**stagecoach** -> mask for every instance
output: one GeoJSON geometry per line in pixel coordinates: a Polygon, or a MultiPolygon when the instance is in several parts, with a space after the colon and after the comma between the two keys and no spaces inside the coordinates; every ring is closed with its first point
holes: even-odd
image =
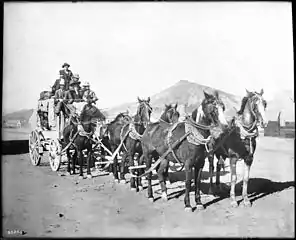
{"type": "MultiPolygon", "coordinates": [[[[59,115],[55,114],[54,109],[54,99],[49,99],[45,100],[38,100],[36,128],[30,133],[29,140],[29,151],[31,163],[35,166],[38,166],[45,155],[45,152],[48,152],[48,157],[51,169],[54,171],[58,171],[60,167],[63,162],[67,162],[66,149],[70,146],[66,146],[63,150],[58,139],[61,139],[63,129],[67,123],[68,119],[66,119],[62,110],[59,115]]],[[[100,148],[103,147],[106,151],[109,156],[105,156],[105,158],[110,160],[112,154],[106,147],[102,145],[99,135],[100,124],[98,121],[96,131],[92,136],[93,142],[93,154],[92,158],[95,162],[96,166],[103,165],[100,154],[100,148]]],[[[77,107],[81,109],[84,103],[77,107]]],[[[83,151],[84,155],[85,155],[86,151],[83,151]]],[[[72,149],[71,153],[75,152],[72,149]]]]}

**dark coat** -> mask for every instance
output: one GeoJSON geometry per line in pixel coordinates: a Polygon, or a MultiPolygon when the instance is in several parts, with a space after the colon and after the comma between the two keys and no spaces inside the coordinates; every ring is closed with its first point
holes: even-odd
{"type": "Polygon", "coordinates": [[[52,86],[52,90],[53,96],[57,90],[60,89],[60,79],[56,79],[54,85],[52,86]]]}
{"type": "Polygon", "coordinates": [[[70,71],[69,69],[67,74],[64,69],[63,69],[59,71],[60,73],[60,75],[62,75],[65,81],[65,89],[68,90],[69,88],[69,83],[72,78],[73,74],[71,70],[70,71]]]}
{"type": "Polygon", "coordinates": [[[55,103],[59,102],[58,101],[58,99],[64,99],[65,97],[65,90],[59,89],[55,92],[54,100],[55,98],[55,103]]]}
{"type": "Polygon", "coordinates": [[[65,98],[64,96],[65,103],[70,104],[72,104],[74,102],[80,102],[82,101],[82,97],[78,92],[78,94],[73,90],[69,90],[65,92],[65,98]]]}
{"type": "Polygon", "coordinates": [[[85,90],[83,94],[83,97],[84,101],[87,101],[89,97],[91,99],[89,100],[93,103],[95,103],[98,99],[95,93],[93,92],[95,91],[89,90],[85,90]]]}

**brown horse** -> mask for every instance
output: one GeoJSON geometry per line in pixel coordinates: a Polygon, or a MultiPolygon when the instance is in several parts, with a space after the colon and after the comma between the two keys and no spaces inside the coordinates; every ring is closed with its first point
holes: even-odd
{"type": "Polygon", "coordinates": [[[68,159],[68,165],[67,172],[71,175],[70,166],[70,161],[72,158],[72,173],[75,174],[75,170],[76,158],[78,157],[80,165],[80,171],[79,178],[83,178],[83,155],[82,150],[87,149],[88,154],[87,161],[87,177],[90,178],[92,177],[90,170],[90,162],[92,154],[92,143],[93,143],[91,139],[94,132],[97,120],[101,121],[105,121],[105,116],[101,113],[99,109],[94,106],[88,104],[83,108],[79,117],[75,117],[74,115],[70,118],[69,123],[63,130],[63,140],[59,140],[64,149],[69,143],[70,147],[66,151],[68,159]],[[70,155],[70,149],[75,150],[73,158],[70,155]],[[70,142],[74,142],[71,145],[70,142]]]}
{"type": "MultiPolygon", "coordinates": [[[[150,105],[150,96],[147,100],[143,100],[138,97],[138,101],[139,105],[138,104],[137,112],[132,121],[124,126],[121,133],[121,138],[126,135],[129,130],[129,132],[127,136],[124,141],[125,147],[127,151],[125,153],[122,159],[120,173],[120,182],[125,184],[125,168],[126,160],[128,157],[129,161],[128,166],[134,166],[134,159],[135,153],[138,153],[137,158],[138,163],[140,158],[142,154],[141,143],[140,144],[141,136],[146,128],[150,121],[150,117],[152,112],[152,108],[150,105]]],[[[130,183],[131,190],[136,190],[135,178],[131,178],[130,183]]],[[[141,184],[138,178],[138,185],[141,184]]],[[[131,173],[134,174],[134,172],[132,169],[131,173]]],[[[140,188],[142,186],[137,186],[140,188]]]]}
{"type": "MultiPolygon", "coordinates": [[[[245,206],[251,206],[251,203],[248,197],[247,191],[249,178],[250,169],[252,164],[254,155],[256,148],[256,138],[258,135],[258,125],[266,128],[267,122],[265,115],[265,111],[267,104],[263,97],[263,88],[260,93],[247,91],[247,96],[243,98],[240,110],[237,112],[239,116],[233,118],[230,124],[231,129],[229,129],[216,140],[216,145],[223,141],[222,146],[217,148],[217,150],[209,156],[212,162],[215,154],[217,158],[223,161],[227,158],[230,158],[231,181],[231,191],[230,189],[231,206],[237,207],[238,205],[235,194],[235,187],[237,179],[236,170],[236,166],[238,159],[244,159],[244,165],[243,188],[242,192],[243,200],[245,206]]],[[[216,186],[220,188],[220,173],[221,165],[217,163],[216,178],[216,186]]]]}
{"type": "MultiPolygon", "coordinates": [[[[109,140],[108,146],[109,144],[111,149],[110,149],[112,153],[117,149],[121,142],[121,133],[122,129],[125,125],[127,123],[132,121],[132,118],[127,114],[129,113],[121,113],[116,116],[114,120],[107,124],[107,128],[105,133],[103,134],[108,137],[108,142],[109,140]]],[[[118,174],[118,160],[116,155],[113,162],[114,163],[109,165],[109,171],[113,172],[113,175],[114,179],[119,181],[118,174]]]]}
{"type": "MultiPolygon", "coordinates": [[[[212,95],[204,92],[205,98],[202,102],[199,110],[198,123],[188,120],[182,122],[178,122],[172,125],[162,122],[149,125],[143,135],[142,140],[143,158],[145,159],[147,168],[150,168],[152,163],[152,158],[156,159],[168,151],[170,151],[168,155],[164,158],[162,160],[157,171],[158,178],[161,186],[163,200],[168,201],[165,181],[168,175],[169,161],[178,162],[184,164],[186,177],[186,189],[184,201],[186,211],[192,211],[190,203],[189,194],[191,187],[191,171],[194,166],[195,172],[194,176],[195,184],[195,199],[197,208],[204,209],[200,199],[200,187],[201,175],[205,160],[206,149],[205,146],[207,144],[210,134],[210,124],[219,125],[226,122],[224,115],[222,101],[218,98],[218,94],[212,95]],[[178,144],[174,149],[171,145],[176,145],[177,142],[178,144]]],[[[153,201],[153,195],[151,181],[152,174],[151,171],[148,175],[148,198],[153,201]]]]}
{"type": "MultiPolygon", "coordinates": [[[[114,131],[115,128],[120,128],[118,127],[123,126],[127,123],[131,121],[131,117],[128,114],[128,112],[120,112],[115,118],[115,119],[111,121],[111,122],[104,125],[100,128],[99,136],[103,145],[109,150],[112,151],[111,143],[109,134],[108,129],[109,127],[109,130],[114,131]]],[[[102,161],[106,161],[106,153],[105,149],[101,146],[100,150],[101,154],[101,159],[102,161]]],[[[113,164],[110,164],[109,167],[109,173],[113,173],[113,164]]],[[[102,165],[103,168],[106,166],[102,165]]]]}

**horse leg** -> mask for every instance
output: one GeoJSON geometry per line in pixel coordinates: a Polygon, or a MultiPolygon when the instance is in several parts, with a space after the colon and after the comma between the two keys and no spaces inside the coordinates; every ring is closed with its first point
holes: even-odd
{"type": "MultiPolygon", "coordinates": [[[[152,185],[152,172],[149,172],[147,175],[148,187],[147,192],[148,190],[148,200],[152,202],[154,201],[152,185]]],[[[151,167],[152,163],[152,156],[153,155],[149,154],[143,152],[143,157],[145,160],[146,166],[146,170],[147,170],[151,167]]]]}
{"type": "Polygon", "coordinates": [[[71,160],[71,158],[70,153],[68,148],[66,151],[66,152],[68,163],[67,169],[67,173],[70,174],[71,172],[70,164],[71,160]]]}
{"type": "Polygon", "coordinates": [[[91,145],[89,146],[87,152],[88,150],[87,163],[87,178],[91,179],[92,177],[90,169],[90,163],[92,156],[92,147],[91,145]]]}
{"type": "Polygon", "coordinates": [[[79,179],[83,179],[83,157],[82,150],[80,149],[78,149],[78,158],[80,162],[80,170],[79,179]]]}
{"type": "MultiPolygon", "coordinates": [[[[116,155],[113,162],[113,167],[112,165],[113,169],[113,176],[115,181],[119,181],[118,176],[118,160],[117,155],[116,155]]],[[[113,153],[116,149],[116,147],[114,144],[112,147],[112,151],[113,153]]]]}
{"type": "MultiPolygon", "coordinates": [[[[129,166],[134,166],[134,157],[135,153],[133,145],[131,145],[129,149],[129,166]]],[[[130,179],[130,187],[132,191],[136,191],[136,186],[135,179],[136,178],[132,177],[130,179]]],[[[135,175],[135,171],[134,170],[130,170],[131,173],[135,175]]]]}
{"type": "Polygon", "coordinates": [[[124,184],[126,183],[125,174],[125,169],[127,154],[127,152],[124,152],[121,160],[120,169],[120,183],[124,184]]]}
{"type": "MultiPolygon", "coordinates": [[[[251,205],[251,203],[248,197],[248,193],[247,191],[249,178],[250,170],[253,160],[253,153],[251,153],[251,154],[244,159],[244,169],[243,184],[243,188],[242,192],[243,202],[246,207],[250,207],[251,205]]],[[[250,139],[251,143],[253,146],[253,152],[255,151],[256,144],[255,139],[250,139]]]]}
{"type": "Polygon", "coordinates": [[[72,157],[72,173],[74,176],[75,172],[75,168],[77,160],[77,149],[75,149],[74,154],[72,157]]]}
{"type": "Polygon", "coordinates": [[[184,196],[185,211],[192,211],[192,208],[190,204],[190,192],[191,188],[192,172],[192,165],[191,167],[189,161],[186,161],[185,166],[185,174],[186,178],[185,183],[185,198],[184,196]]]}
{"type": "MultiPolygon", "coordinates": [[[[249,176],[251,164],[247,161],[249,160],[244,160],[244,169],[243,184],[243,188],[242,192],[243,202],[246,207],[250,207],[251,205],[251,203],[248,197],[248,193],[247,192],[249,176]]],[[[250,157],[248,158],[252,158],[254,157],[250,157]]]]}
{"type": "Polygon", "coordinates": [[[233,207],[237,207],[238,205],[237,201],[236,200],[235,191],[235,187],[237,179],[236,169],[237,159],[238,159],[237,156],[233,155],[231,156],[230,157],[230,162],[231,180],[231,187],[230,192],[231,206],[233,207]]]}
{"type": "Polygon", "coordinates": [[[210,182],[210,186],[208,192],[209,195],[214,195],[213,186],[213,180],[214,164],[214,154],[210,154],[208,157],[209,164],[209,168],[210,182]]]}
{"type": "Polygon", "coordinates": [[[161,186],[162,196],[162,200],[164,201],[168,201],[167,192],[166,184],[166,180],[165,177],[166,173],[165,173],[168,166],[168,161],[169,160],[165,159],[160,163],[160,166],[157,172],[158,177],[160,186],[161,186]]]}
{"type": "Polygon", "coordinates": [[[220,173],[222,164],[220,163],[222,156],[220,155],[218,159],[219,159],[216,165],[216,188],[220,190],[219,191],[221,190],[220,179],[220,173]]]}
{"type": "Polygon", "coordinates": [[[202,171],[204,164],[204,160],[202,161],[202,158],[199,160],[203,162],[199,162],[198,161],[196,165],[195,163],[194,170],[195,190],[195,198],[196,206],[197,210],[203,210],[204,208],[204,207],[201,201],[200,192],[200,187],[201,181],[202,171]]]}
{"type": "MultiPolygon", "coordinates": [[[[138,190],[141,191],[143,190],[142,179],[143,178],[139,177],[138,176],[137,181],[138,190]]],[[[139,154],[138,153],[137,160],[137,161],[139,165],[143,165],[143,159],[141,155],[139,154]]],[[[140,175],[144,173],[143,167],[142,169],[141,167],[138,171],[139,176],[140,175]]]]}

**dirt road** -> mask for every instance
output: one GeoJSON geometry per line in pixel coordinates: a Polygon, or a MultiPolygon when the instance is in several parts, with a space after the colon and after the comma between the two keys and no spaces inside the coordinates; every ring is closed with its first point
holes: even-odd
{"type": "MultiPolygon", "coordinates": [[[[47,157],[43,158],[41,166],[35,167],[31,165],[28,154],[2,156],[3,225],[4,237],[14,236],[35,237],[107,237],[210,237],[294,237],[295,228],[294,201],[294,140],[261,137],[259,141],[254,163],[251,170],[249,193],[254,205],[250,208],[245,208],[242,204],[237,208],[231,208],[228,198],[210,196],[206,194],[209,186],[208,171],[208,165],[205,166],[202,183],[202,201],[206,206],[206,210],[189,213],[184,211],[184,183],[179,181],[184,178],[184,174],[170,174],[172,184],[168,184],[169,201],[164,203],[159,197],[158,186],[154,186],[156,202],[150,203],[147,198],[147,189],[140,193],[130,192],[128,185],[121,185],[114,182],[111,176],[97,176],[92,179],[85,179],[78,182],[78,176],[59,176],[65,169],[61,170],[58,174],[51,171],[47,161],[47,157]]],[[[238,182],[237,189],[241,196],[242,162],[238,163],[238,182]]],[[[229,184],[229,167],[221,178],[222,183],[229,184]]],[[[194,207],[194,198],[191,194],[191,203],[194,207]]]]}

